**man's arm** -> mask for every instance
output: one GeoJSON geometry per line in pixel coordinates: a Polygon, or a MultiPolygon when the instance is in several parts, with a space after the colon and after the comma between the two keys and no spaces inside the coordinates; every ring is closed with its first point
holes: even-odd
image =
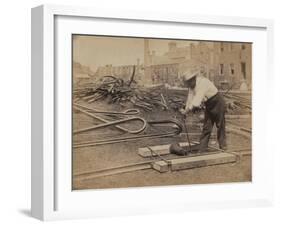
{"type": "Polygon", "coordinates": [[[188,111],[189,107],[192,102],[192,100],[194,95],[193,91],[189,88],[188,90],[186,103],[185,108],[186,114],[188,111]]]}
{"type": "Polygon", "coordinates": [[[189,110],[200,107],[205,98],[208,98],[208,96],[211,96],[217,93],[217,89],[212,82],[205,78],[201,78],[197,80],[198,82],[196,85],[194,95],[191,102],[189,106],[189,110]]]}
{"type": "Polygon", "coordinates": [[[197,87],[195,94],[194,94],[192,99],[191,102],[190,102],[188,107],[188,111],[190,111],[194,108],[200,107],[200,106],[204,99],[205,95],[205,91],[204,87],[197,87]]]}
{"type": "Polygon", "coordinates": [[[204,98],[205,94],[205,90],[204,88],[199,86],[199,83],[197,87],[196,86],[196,91],[190,89],[188,90],[188,94],[185,109],[184,109],[181,110],[182,114],[185,114],[191,111],[195,108],[201,107],[200,106],[204,98]]]}

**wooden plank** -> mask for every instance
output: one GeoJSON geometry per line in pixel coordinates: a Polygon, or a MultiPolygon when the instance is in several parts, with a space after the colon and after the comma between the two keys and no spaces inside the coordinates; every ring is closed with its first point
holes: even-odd
{"type": "MultiPolygon", "coordinates": [[[[169,148],[170,146],[170,144],[168,144],[164,145],[151,146],[148,148],[147,147],[139,148],[138,150],[138,154],[143,157],[148,157],[160,155],[165,155],[170,154],[169,148]],[[154,153],[152,153],[150,149],[148,149],[151,148],[152,149],[154,153]]],[[[182,147],[190,146],[189,145],[189,143],[187,142],[182,142],[178,144],[182,147]]],[[[194,143],[190,142],[192,143],[190,144],[196,144],[194,143]]]]}
{"type": "Polygon", "coordinates": [[[233,154],[229,153],[219,153],[215,154],[208,154],[199,156],[191,157],[186,157],[177,159],[169,160],[170,166],[167,162],[163,161],[158,161],[152,164],[153,169],[154,169],[160,172],[168,172],[169,170],[174,171],[203,167],[214,165],[230,163],[236,162],[237,158],[237,156],[233,154]]]}

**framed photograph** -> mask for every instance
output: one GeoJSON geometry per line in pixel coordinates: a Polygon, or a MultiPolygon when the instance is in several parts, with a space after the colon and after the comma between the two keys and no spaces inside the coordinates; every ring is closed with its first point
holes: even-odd
{"type": "Polygon", "coordinates": [[[273,200],[272,167],[272,153],[265,138],[269,135],[266,123],[267,111],[271,105],[270,97],[273,54],[273,21],[261,19],[189,15],[146,12],[128,12],[60,6],[44,5],[32,9],[32,216],[44,220],[184,211],[199,209],[249,207],[271,205],[273,200]]]}

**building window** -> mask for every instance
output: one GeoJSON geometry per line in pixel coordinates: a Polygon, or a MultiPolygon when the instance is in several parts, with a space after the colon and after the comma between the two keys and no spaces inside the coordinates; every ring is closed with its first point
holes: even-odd
{"type": "Polygon", "coordinates": [[[241,47],[242,50],[245,50],[246,49],[246,45],[244,44],[242,44],[241,47]]]}
{"type": "Polygon", "coordinates": [[[234,75],[234,71],[235,73],[234,68],[234,64],[232,62],[230,65],[230,69],[231,75],[234,75]]]}
{"type": "Polygon", "coordinates": [[[220,64],[220,75],[223,75],[224,65],[222,64],[220,64]]]}
{"type": "Polygon", "coordinates": [[[230,43],[230,49],[232,52],[233,48],[233,43],[230,43]]]}
{"type": "Polygon", "coordinates": [[[220,49],[222,53],[224,50],[224,46],[222,41],[220,44],[220,49]]]}
{"type": "Polygon", "coordinates": [[[246,63],[245,62],[241,62],[241,72],[244,79],[246,79],[246,63]]]}

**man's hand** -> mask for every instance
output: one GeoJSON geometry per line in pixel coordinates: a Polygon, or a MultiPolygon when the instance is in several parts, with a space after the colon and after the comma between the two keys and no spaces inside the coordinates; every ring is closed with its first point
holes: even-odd
{"type": "Polygon", "coordinates": [[[167,83],[165,83],[164,87],[167,89],[171,89],[172,86],[167,83]]]}
{"type": "Polygon", "coordinates": [[[181,108],[180,110],[179,110],[181,114],[186,115],[187,113],[186,109],[181,108]]]}
{"type": "Polygon", "coordinates": [[[193,107],[192,110],[193,113],[195,114],[200,112],[201,111],[201,107],[193,107]]]}

